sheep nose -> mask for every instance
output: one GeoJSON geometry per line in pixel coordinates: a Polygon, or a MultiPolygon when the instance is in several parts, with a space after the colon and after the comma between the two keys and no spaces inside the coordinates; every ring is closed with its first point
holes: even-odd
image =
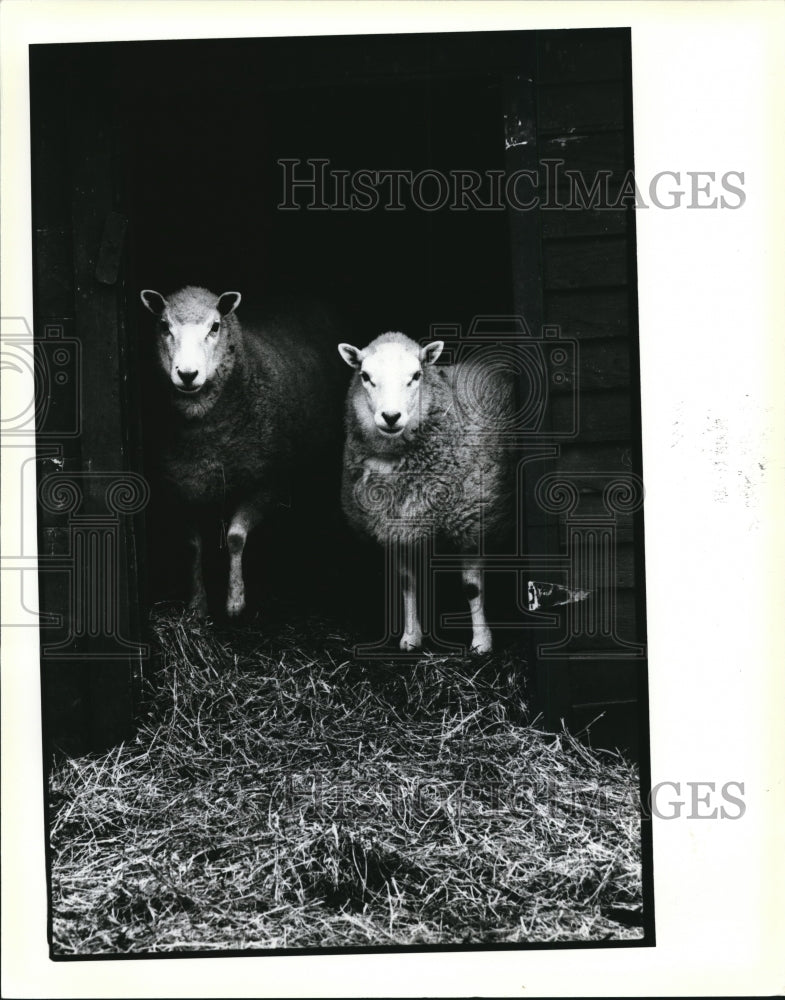
{"type": "Polygon", "coordinates": [[[399,412],[389,412],[383,411],[382,416],[388,425],[392,427],[396,424],[402,414],[399,412]]]}
{"type": "Polygon", "coordinates": [[[182,371],[178,369],[178,374],[182,381],[186,386],[191,386],[198,374],[198,371],[182,371]]]}

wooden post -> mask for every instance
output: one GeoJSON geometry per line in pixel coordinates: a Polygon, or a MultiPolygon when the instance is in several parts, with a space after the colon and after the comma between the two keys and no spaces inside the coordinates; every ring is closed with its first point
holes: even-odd
{"type": "Polygon", "coordinates": [[[66,392],[54,381],[46,388],[52,398],[51,412],[62,417],[60,426],[51,420],[38,428],[39,444],[60,444],[62,461],[39,463],[39,543],[42,610],[59,616],[63,625],[55,634],[42,627],[42,672],[47,756],[56,746],[73,752],[104,747],[131,735],[136,688],[146,653],[140,604],[140,515],[147,498],[147,486],[138,474],[137,420],[131,401],[128,337],[123,279],[125,219],[117,169],[110,64],[97,51],[86,57],[95,61],[95,75],[69,65],[72,56],[66,46],[56,58],[51,52],[32,60],[32,108],[36,255],[35,324],[39,347],[47,347],[47,332],[61,327],[69,332],[75,358],[66,374],[78,388],[77,436],[59,441],[66,392]],[[53,254],[62,265],[55,271],[48,264],[53,254]],[[76,708],[63,714],[62,700],[76,708]]]}
{"type": "MultiPolygon", "coordinates": [[[[534,342],[541,336],[543,324],[541,235],[539,200],[539,152],[536,81],[537,73],[537,36],[532,33],[522,37],[520,57],[522,73],[506,78],[504,87],[505,157],[508,185],[514,173],[521,177],[512,201],[508,187],[507,197],[514,312],[522,317],[534,342]],[[521,208],[531,200],[532,208],[521,208]]],[[[518,534],[525,543],[526,555],[559,553],[558,522],[538,505],[534,487],[541,476],[552,469],[552,462],[556,449],[544,449],[543,457],[527,461],[522,469],[517,513],[522,529],[518,534]]],[[[552,663],[547,666],[538,661],[537,647],[543,640],[543,629],[526,629],[523,644],[536,701],[534,708],[548,728],[559,728],[559,718],[568,702],[568,675],[566,667],[552,663]]],[[[539,448],[550,443],[551,413],[546,399],[544,417],[536,443],[539,448]]]]}

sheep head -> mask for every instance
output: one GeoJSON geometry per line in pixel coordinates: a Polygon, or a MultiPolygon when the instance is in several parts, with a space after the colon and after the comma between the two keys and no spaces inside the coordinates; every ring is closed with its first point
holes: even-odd
{"type": "Polygon", "coordinates": [[[366,434],[386,443],[407,436],[415,431],[427,406],[427,381],[423,376],[439,357],[444,347],[443,341],[434,341],[420,348],[418,344],[403,334],[390,332],[381,335],[362,350],[344,342],[338,346],[339,353],[346,363],[355,369],[361,389],[354,394],[355,412],[366,434]]]}
{"type": "Polygon", "coordinates": [[[141,299],[146,307],[158,320],[156,347],[160,367],[168,378],[184,410],[201,409],[204,401],[199,398],[209,393],[211,382],[230,348],[226,321],[242,300],[239,292],[231,291],[218,296],[202,288],[186,287],[166,298],[154,290],[146,289],[141,292],[141,299]]]}

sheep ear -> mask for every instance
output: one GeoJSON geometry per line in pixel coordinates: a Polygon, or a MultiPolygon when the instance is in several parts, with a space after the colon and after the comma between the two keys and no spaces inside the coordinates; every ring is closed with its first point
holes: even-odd
{"type": "Polygon", "coordinates": [[[241,293],[234,291],[229,291],[222,294],[219,298],[216,307],[221,316],[228,316],[238,307],[241,301],[241,293]]]}
{"type": "Polygon", "coordinates": [[[444,342],[436,340],[426,345],[420,350],[420,360],[422,365],[429,365],[434,364],[441,354],[444,347],[444,342]]]}
{"type": "Polygon", "coordinates": [[[141,291],[140,296],[143,303],[150,312],[157,316],[162,316],[166,306],[166,301],[162,295],[156,291],[147,289],[141,291]]]}
{"type": "Polygon", "coordinates": [[[360,369],[363,358],[363,351],[347,343],[342,343],[338,345],[338,351],[345,362],[351,367],[355,369],[360,369]]]}

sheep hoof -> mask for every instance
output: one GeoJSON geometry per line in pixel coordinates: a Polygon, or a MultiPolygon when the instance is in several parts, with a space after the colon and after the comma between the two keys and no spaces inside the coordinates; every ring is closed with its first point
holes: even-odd
{"type": "Polygon", "coordinates": [[[202,593],[193,596],[188,605],[188,611],[194,614],[201,619],[208,617],[208,605],[206,595],[202,593]]]}
{"type": "Polygon", "coordinates": [[[421,648],[422,644],[422,632],[413,632],[411,633],[404,633],[399,644],[400,649],[405,652],[411,651],[415,651],[421,648]]]}
{"type": "Polygon", "coordinates": [[[227,602],[226,611],[228,617],[232,619],[238,619],[243,613],[245,609],[245,603],[244,599],[229,598],[227,602]]]}
{"type": "Polygon", "coordinates": [[[475,631],[472,642],[471,653],[475,655],[480,655],[490,653],[492,649],[492,641],[491,634],[489,629],[475,631]]]}

